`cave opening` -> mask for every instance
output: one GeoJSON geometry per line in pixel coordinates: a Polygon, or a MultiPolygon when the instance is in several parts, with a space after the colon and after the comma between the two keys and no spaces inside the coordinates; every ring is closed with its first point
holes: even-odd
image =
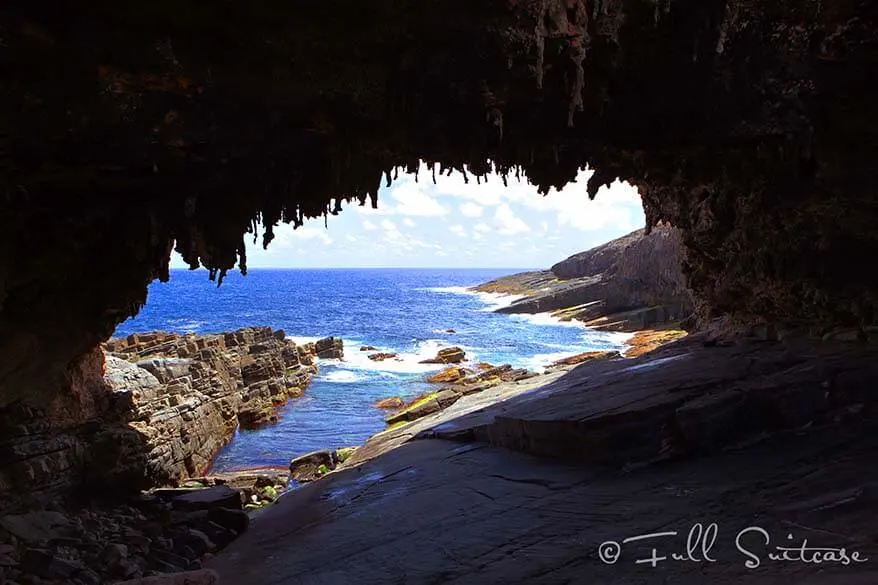
{"type": "MultiPolygon", "coordinates": [[[[426,364],[442,350],[465,349],[467,368],[501,366],[521,377],[543,372],[553,364],[587,352],[624,351],[631,332],[648,327],[668,329],[690,313],[690,304],[679,267],[679,235],[667,227],[640,243],[645,221],[637,189],[619,181],[608,184],[597,199],[589,200],[586,187],[594,171],[580,171],[576,183],[541,196],[526,180],[468,173],[434,175],[423,161],[414,175],[403,175],[382,185],[378,207],[332,204],[324,217],[304,221],[302,226],[253,226],[247,235],[247,270],[229,272],[213,289],[204,281],[215,274],[205,269],[191,271],[177,252],[170,261],[169,282],[151,284],[147,302],[138,315],[120,324],[105,347],[113,367],[129,368],[115,357],[146,368],[176,395],[164,408],[173,407],[207,394],[214,401],[234,393],[187,378],[191,365],[169,375],[155,360],[203,362],[207,370],[238,384],[240,394],[225,421],[206,404],[192,419],[218,419],[179,451],[191,453],[180,463],[152,461],[149,480],[184,482],[193,478],[252,469],[284,470],[293,458],[314,452],[355,447],[398,420],[399,412],[374,405],[414,403],[438,390],[433,377],[443,378],[441,363],[426,364]],[[580,258],[585,251],[618,239],[594,263],[580,258]],[[518,304],[502,316],[493,313],[542,287],[542,297],[518,304]],[[510,279],[501,292],[490,292],[490,280],[510,279]],[[321,344],[337,339],[344,349],[323,352],[321,344]],[[516,284],[521,278],[537,278],[542,283],[516,284]],[[607,297],[607,283],[620,289],[607,297]],[[211,343],[218,351],[198,352],[211,343]],[[271,233],[271,241],[261,238],[260,230],[271,233]],[[668,283],[658,275],[669,271],[668,283]],[[598,329],[584,329],[588,320],[598,329]],[[600,304],[584,311],[583,304],[600,304]]],[[[145,401],[134,411],[156,410],[145,401]]],[[[453,373],[477,372],[457,367],[453,373]]]]}
{"type": "MultiPolygon", "coordinates": [[[[259,0],[230,8],[189,1],[77,6],[46,0],[0,6],[0,365],[0,504],[0,567],[0,581],[86,585],[189,570],[224,583],[295,582],[304,575],[333,582],[472,579],[500,582],[648,581],[626,557],[602,558],[601,547],[712,511],[723,532],[758,517],[770,534],[808,534],[852,551],[870,543],[876,402],[876,197],[878,12],[869,1],[615,0],[404,1],[291,3],[259,0]],[[169,279],[167,294],[182,303],[186,290],[169,262],[174,249],[185,265],[205,266],[209,274],[193,273],[202,307],[243,291],[258,311],[271,303],[240,287],[263,278],[260,252],[246,253],[253,236],[281,251],[291,223],[316,256],[343,239],[312,226],[349,220],[348,204],[372,203],[387,181],[439,177],[516,190],[512,178],[527,177],[541,193],[566,187],[586,165],[594,170],[582,202],[619,177],[640,191],[647,235],[580,256],[517,280],[529,295],[494,314],[469,306],[479,324],[554,311],[608,328],[620,320],[677,321],[690,312],[646,290],[644,272],[671,291],[680,279],[638,242],[662,241],[679,249],[691,307],[690,334],[638,357],[589,352],[566,358],[539,389],[520,367],[458,372],[453,362],[435,372],[475,383],[386,398],[402,415],[354,453],[344,429],[333,433],[330,453],[307,453],[296,465],[319,481],[278,502],[248,532],[252,496],[274,499],[277,476],[203,487],[197,478],[211,462],[191,447],[215,454],[223,441],[200,429],[262,426],[310,381],[312,364],[344,351],[388,366],[374,377],[393,381],[394,354],[420,352],[379,339],[387,318],[355,339],[372,350],[345,345],[345,329],[328,327],[296,346],[274,328],[175,338],[138,330],[101,348],[125,320],[142,310],[151,281],[169,279]],[[65,508],[53,496],[74,491],[126,498],[122,508],[65,508]],[[157,469],[153,481],[178,487],[128,499],[155,460],[179,464],[180,473],[157,469]],[[229,390],[212,418],[192,406],[218,389],[229,390]],[[497,402],[495,378],[522,391],[497,402]],[[607,297],[625,300],[601,323],[607,297]],[[162,405],[140,413],[137,402],[162,405]],[[587,264],[602,274],[578,275],[587,264]]],[[[479,298],[425,290],[408,326],[420,324],[422,343],[467,331],[467,325],[432,322],[429,312],[479,298]]],[[[262,288],[286,291],[303,317],[359,311],[363,295],[351,295],[335,313],[310,281],[262,288]]],[[[447,236],[528,238],[506,210],[484,231],[462,220],[444,225],[447,236]]],[[[772,569],[762,582],[829,579],[807,563],[772,569]]],[[[753,576],[737,562],[703,565],[714,581],[742,582],[753,576]]],[[[326,366],[339,397],[362,371],[326,366]]],[[[371,231],[404,233],[402,219],[377,215],[371,231]]],[[[874,581],[868,567],[855,563],[839,579],[874,581]]],[[[554,228],[585,220],[563,205],[554,228]]],[[[457,360],[460,351],[436,345],[435,361],[457,360]]],[[[377,235],[348,247],[368,258],[377,235]]],[[[511,292],[509,281],[493,280],[487,293],[511,292]]],[[[521,317],[532,338],[540,325],[521,317]]],[[[694,574],[674,568],[683,583],[694,574]]]]}

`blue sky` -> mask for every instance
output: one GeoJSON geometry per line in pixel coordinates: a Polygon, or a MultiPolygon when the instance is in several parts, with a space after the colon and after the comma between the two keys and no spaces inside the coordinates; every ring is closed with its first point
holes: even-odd
{"type": "MultiPolygon", "coordinates": [[[[638,191],[626,183],[617,182],[601,190],[594,201],[588,201],[585,185],[591,171],[581,172],[576,181],[559,192],[554,190],[544,197],[538,194],[536,187],[510,177],[509,187],[504,187],[501,178],[491,175],[480,186],[472,176],[468,185],[459,174],[437,177],[437,185],[433,184],[430,172],[423,168],[417,183],[413,175],[402,175],[389,188],[381,187],[378,210],[349,203],[338,216],[329,216],[327,230],[322,219],[308,221],[297,230],[286,224],[275,229],[276,238],[266,250],[248,240],[248,266],[282,268],[399,267],[458,267],[545,268],[570,255],[593,247],[643,227],[645,220],[638,191]]],[[[186,267],[175,252],[171,267],[186,267]]]]}

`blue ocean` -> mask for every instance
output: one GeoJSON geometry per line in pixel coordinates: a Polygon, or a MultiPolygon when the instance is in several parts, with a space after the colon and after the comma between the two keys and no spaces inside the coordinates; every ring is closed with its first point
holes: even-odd
{"type": "Polygon", "coordinates": [[[417,363],[434,356],[440,348],[454,346],[465,348],[468,359],[538,369],[555,360],[584,351],[620,348],[626,335],[593,331],[576,324],[563,324],[546,315],[511,316],[491,312],[515,298],[468,292],[467,287],[522,270],[448,269],[251,269],[246,276],[231,272],[219,288],[207,279],[206,271],[174,270],[168,283],[152,283],[146,307],[136,317],[121,324],[114,335],[160,330],[180,332],[215,333],[260,324],[283,330],[294,340],[309,341],[329,336],[344,338],[345,360],[320,360],[320,372],[301,398],[290,401],[281,411],[278,424],[251,431],[239,431],[217,458],[212,471],[218,472],[266,466],[286,466],[291,458],[314,450],[358,445],[383,428],[385,413],[371,406],[377,400],[393,396],[411,398],[430,389],[424,378],[442,367],[417,363]],[[373,362],[359,349],[363,344],[400,354],[402,361],[373,362]]]}

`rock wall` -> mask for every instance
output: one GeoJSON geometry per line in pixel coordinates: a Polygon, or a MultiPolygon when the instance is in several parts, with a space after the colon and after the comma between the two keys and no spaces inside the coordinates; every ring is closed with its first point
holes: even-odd
{"type": "Polygon", "coordinates": [[[182,335],[160,332],[130,335],[127,339],[112,339],[83,358],[71,379],[69,388],[43,410],[18,404],[4,410],[0,450],[3,456],[0,468],[0,494],[9,496],[7,503],[25,503],[28,495],[38,499],[60,494],[75,485],[86,485],[92,492],[173,484],[184,478],[202,475],[218,451],[227,443],[238,426],[250,428],[276,421],[276,407],[303,393],[317,370],[315,363],[318,354],[326,358],[343,357],[341,340],[333,338],[298,346],[283,333],[264,326],[215,335],[182,335]]]}
{"type": "Polygon", "coordinates": [[[657,226],[648,234],[642,229],[587,251],[576,254],[552,266],[551,270],[510,275],[475,287],[479,291],[521,295],[525,297],[497,311],[505,313],[529,313],[552,312],[561,318],[581,320],[594,327],[626,331],[634,331],[688,318],[693,310],[691,295],[682,272],[683,257],[679,230],[669,226],[657,226]]]}

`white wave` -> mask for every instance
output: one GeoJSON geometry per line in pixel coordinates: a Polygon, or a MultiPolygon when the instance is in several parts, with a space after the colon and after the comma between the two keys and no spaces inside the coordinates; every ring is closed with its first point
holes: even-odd
{"type": "Polygon", "coordinates": [[[516,295],[501,293],[493,293],[476,291],[466,287],[454,286],[449,287],[434,287],[425,289],[433,292],[474,296],[480,299],[486,306],[481,310],[487,312],[492,312],[510,305],[516,301],[526,297],[526,295],[516,295]]]}
{"type": "Polygon", "coordinates": [[[541,372],[550,365],[562,359],[576,355],[585,351],[577,349],[577,350],[537,354],[523,360],[522,367],[532,370],[541,372]]]}
{"type": "Polygon", "coordinates": [[[528,314],[522,313],[510,315],[513,319],[529,321],[528,322],[534,325],[543,326],[561,326],[585,329],[586,327],[582,322],[574,320],[565,321],[547,312],[545,313],[528,314]]]}
{"type": "Polygon", "coordinates": [[[589,329],[588,336],[602,340],[613,345],[618,349],[628,349],[625,347],[628,340],[637,334],[633,332],[608,332],[589,329]]]}
{"type": "Polygon", "coordinates": [[[181,333],[197,333],[201,327],[207,324],[203,321],[199,321],[183,319],[178,319],[173,321],[175,329],[181,333]]]}
{"type": "Polygon", "coordinates": [[[362,382],[366,377],[349,370],[337,369],[326,374],[321,376],[325,380],[330,382],[344,384],[362,382]]]}
{"type": "Polygon", "coordinates": [[[590,343],[597,343],[600,345],[586,347],[580,351],[591,351],[605,349],[611,345],[610,349],[622,349],[630,338],[634,336],[634,333],[622,332],[603,331],[590,328],[582,322],[577,320],[562,320],[549,312],[532,314],[514,314],[509,316],[515,319],[524,320],[534,325],[543,326],[561,326],[582,329],[583,333],[582,337],[586,342],[586,346],[590,343]]]}
{"type": "Polygon", "coordinates": [[[380,372],[384,375],[392,374],[425,373],[439,370],[443,368],[443,364],[426,364],[418,363],[424,360],[435,358],[439,350],[454,345],[442,340],[436,340],[430,339],[417,342],[411,351],[400,351],[390,348],[378,348],[374,351],[365,352],[359,351],[346,351],[344,360],[337,363],[344,368],[350,370],[360,370],[380,372]],[[367,356],[376,352],[385,352],[398,353],[397,357],[379,361],[373,361],[367,356]]]}

